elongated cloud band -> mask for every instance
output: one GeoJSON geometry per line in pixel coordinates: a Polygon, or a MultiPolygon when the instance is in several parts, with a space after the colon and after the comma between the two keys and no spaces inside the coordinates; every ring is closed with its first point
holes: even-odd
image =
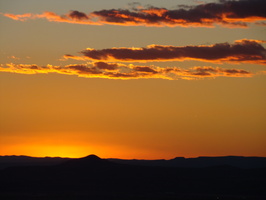
{"type": "Polygon", "coordinates": [[[117,9],[96,11],[92,13],[94,15],[100,18],[100,22],[104,23],[124,25],[137,25],[160,26],[205,26],[210,27],[215,24],[219,24],[224,25],[230,27],[246,27],[248,22],[254,22],[266,19],[266,15],[265,10],[266,4],[265,0],[241,0],[237,1],[231,0],[220,0],[220,3],[208,3],[200,5],[195,6],[191,6],[181,5],[179,9],[171,10],[164,8],[150,7],[145,9],[141,8],[139,9],[135,8],[133,11],[122,9],[117,9]]]}
{"type": "Polygon", "coordinates": [[[183,27],[192,26],[198,26],[211,27],[217,24],[230,27],[247,27],[249,23],[256,23],[263,25],[266,23],[260,21],[266,20],[266,14],[265,10],[266,4],[266,0],[220,0],[220,3],[207,3],[195,6],[180,5],[178,9],[171,10],[164,8],[159,8],[151,6],[144,8],[140,7],[131,9],[114,9],[95,11],[88,14],[77,11],[72,11],[65,15],[60,16],[52,12],[45,12],[42,14],[35,14],[29,13],[18,15],[8,13],[2,14],[5,16],[17,20],[24,21],[28,19],[45,18],[50,21],[82,24],[99,25],[107,24],[127,26],[185,26],[183,27]]]}
{"type": "Polygon", "coordinates": [[[5,72],[25,74],[41,74],[54,73],[70,75],[76,75],[80,77],[91,78],[97,78],[120,79],[141,79],[143,78],[148,79],[155,78],[172,80],[183,79],[197,79],[204,78],[227,77],[252,77],[254,74],[245,70],[239,69],[226,69],[210,67],[195,67],[188,69],[181,69],[176,67],[172,67],[162,68],[154,66],[147,66],[127,65],[116,63],[95,62],[91,64],[76,64],[63,66],[54,66],[50,65],[44,66],[31,65],[19,64],[8,64],[0,66],[0,72],[5,72]]]}
{"type": "Polygon", "coordinates": [[[226,43],[220,43],[212,45],[188,46],[172,46],[154,45],[150,45],[144,48],[114,48],[98,50],[93,49],[89,48],[85,50],[81,51],[82,56],[65,55],[64,58],[68,59],[87,60],[96,60],[132,62],[162,61],[172,61],[176,60],[180,61],[187,60],[198,60],[208,62],[220,62],[243,63],[266,64],[266,50],[260,43],[266,42],[266,41],[256,40],[249,40],[245,39],[243,40],[239,40],[232,44],[226,43]]]}
{"type": "Polygon", "coordinates": [[[47,21],[56,22],[61,22],[77,24],[97,25],[101,25],[100,23],[92,21],[90,17],[83,13],[78,11],[72,11],[68,13],[68,14],[60,16],[52,12],[45,12],[41,14],[37,14],[27,13],[19,15],[12,14],[8,13],[1,13],[1,14],[14,20],[23,21],[25,21],[29,19],[34,19],[43,18],[49,20],[47,21]]]}

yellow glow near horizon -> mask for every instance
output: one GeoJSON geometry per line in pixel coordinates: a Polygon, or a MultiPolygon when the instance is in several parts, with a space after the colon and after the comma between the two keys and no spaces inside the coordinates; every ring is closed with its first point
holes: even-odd
{"type": "MultiPolygon", "coordinates": [[[[91,154],[94,154],[102,158],[112,158],[133,159],[137,158],[140,159],[160,159],[165,158],[164,155],[157,157],[158,155],[151,152],[143,152],[139,150],[133,150],[129,148],[109,147],[101,148],[105,150],[102,150],[98,147],[83,146],[59,145],[43,145],[30,144],[26,145],[17,145],[5,147],[3,151],[2,150],[2,155],[22,155],[36,157],[62,157],[77,158],[84,157],[91,154]]],[[[175,158],[174,154],[172,157],[167,156],[166,158],[175,158]]]]}
{"type": "Polygon", "coordinates": [[[166,150],[151,148],[153,149],[146,149],[141,145],[137,148],[132,144],[128,144],[127,142],[123,145],[119,143],[109,144],[108,143],[111,139],[107,137],[104,139],[101,138],[99,133],[94,133],[95,137],[89,137],[84,133],[70,133],[72,132],[65,133],[61,132],[59,133],[55,133],[21,134],[25,137],[18,136],[14,137],[2,137],[2,141],[6,142],[0,142],[0,155],[22,155],[36,157],[64,157],[77,158],[84,157],[91,154],[94,154],[102,158],[110,158],[133,159],[169,159],[173,158],[177,156],[174,152],[170,153],[166,150]]]}
{"type": "Polygon", "coordinates": [[[82,150],[81,149],[74,146],[60,145],[39,145],[33,144],[35,145],[17,145],[12,147],[12,149],[6,149],[5,152],[6,152],[5,155],[14,155],[23,155],[35,157],[67,157],[76,158],[80,157],[85,156],[82,150]]]}

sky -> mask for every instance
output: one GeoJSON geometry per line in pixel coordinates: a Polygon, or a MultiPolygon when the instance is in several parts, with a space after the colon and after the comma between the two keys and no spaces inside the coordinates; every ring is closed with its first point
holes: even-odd
{"type": "Polygon", "coordinates": [[[264,0],[241,0],[237,1],[217,0],[200,1],[196,0],[144,0],[140,1],[120,0],[109,1],[105,0],[56,0],[0,0],[0,147],[0,155],[12,155],[78,157],[94,154],[104,158],[143,159],[170,159],[176,157],[221,156],[233,155],[242,156],[266,156],[266,103],[266,17],[264,0]]]}

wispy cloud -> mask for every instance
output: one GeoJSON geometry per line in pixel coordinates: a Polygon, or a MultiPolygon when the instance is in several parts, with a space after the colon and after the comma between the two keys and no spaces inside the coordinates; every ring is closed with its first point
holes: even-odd
{"type": "Polygon", "coordinates": [[[221,0],[217,3],[204,3],[194,6],[180,5],[178,9],[169,10],[169,9],[150,6],[145,8],[138,6],[131,9],[114,9],[94,11],[88,14],[77,11],[71,11],[67,14],[61,16],[51,12],[45,12],[42,14],[35,14],[29,13],[18,15],[8,13],[2,14],[5,16],[17,20],[24,21],[28,19],[45,18],[50,21],[95,25],[107,24],[127,26],[181,26],[186,27],[191,26],[208,27],[212,27],[217,24],[220,25],[233,28],[238,27],[247,27],[249,23],[255,23],[264,24],[264,22],[260,23],[260,21],[266,20],[266,14],[265,10],[266,4],[266,0],[241,0],[237,1],[233,0],[221,0]]]}
{"type": "Polygon", "coordinates": [[[7,59],[17,60],[21,60],[30,59],[30,57],[29,56],[23,57],[18,57],[13,55],[11,56],[7,56],[7,59]]]}
{"type": "Polygon", "coordinates": [[[14,56],[8,56],[7,58],[9,59],[20,60],[21,58],[14,56]]]}
{"type": "Polygon", "coordinates": [[[89,64],[75,64],[63,66],[55,66],[51,65],[43,66],[20,64],[11,64],[13,63],[2,65],[0,67],[0,72],[6,72],[24,74],[44,74],[53,73],[69,75],[75,75],[80,77],[91,78],[97,78],[120,79],[152,79],[152,78],[173,80],[184,79],[190,80],[195,79],[211,78],[222,77],[251,77],[255,74],[242,69],[225,69],[217,67],[195,67],[187,69],[183,69],[176,67],[170,67],[162,68],[155,66],[144,66],[134,65],[130,64],[128,65],[117,63],[96,62],[89,64]]]}
{"type": "Polygon", "coordinates": [[[88,60],[120,61],[127,62],[137,62],[160,61],[170,61],[197,60],[207,62],[221,63],[224,62],[239,63],[243,63],[266,64],[266,49],[260,44],[266,42],[261,40],[252,40],[245,39],[241,40],[236,40],[233,44],[225,43],[220,43],[212,45],[184,46],[174,46],[152,45],[142,48],[116,48],[104,49],[98,50],[89,48],[80,52],[84,56],[74,56],[68,54],[64,56],[65,59],[88,60]]]}
{"type": "Polygon", "coordinates": [[[41,14],[37,14],[29,13],[21,14],[17,15],[8,13],[1,13],[1,14],[14,20],[23,21],[25,21],[29,19],[38,19],[42,18],[52,22],[61,22],[77,24],[97,25],[102,25],[99,23],[91,20],[91,17],[88,16],[84,13],[77,11],[70,11],[70,12],[66,14],[61,16],[56,14],[53,12],[45,12],[41,14]]]}

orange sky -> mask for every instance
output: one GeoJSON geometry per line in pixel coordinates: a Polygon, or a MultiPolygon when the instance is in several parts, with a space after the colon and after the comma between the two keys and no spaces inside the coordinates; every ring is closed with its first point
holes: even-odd
{"type": "MultiPolygon", "coordinates": [[[[245,15],[245,4],[239,19],[237,7],[229,6],[231,14],[226,13],[226,22],[217,18],[225,15],[219,12],[215,13],[208,10],[208,2],[214,2],[218,9],[223,6],[223,2],[209,1],[200,4],[193,1],[178,0],[174,5],[169,2],[159,1],[144,1],[140,4],[133,4],[129,1],[116,0],[111,2],[100,0],[93,3],[80,0],[75,1],[61,0],[55,1],[49,0],[37,3],[32,0],[18,0],[8,1],[0,0],[0,43],[1,47],[0,56],[0,155],[58,156],[67,157],[78,157],[94,154],[104,158],[170,159],[179,156],[189,157],[238,155],[243,156],[266,156],[265,144],[266,140],[265,112],[266,85],[265,17],[258,14],[259,10],[252,16],[245,15]],[[196,7],[210,14],[208,20],[199,15],[177,19],[179,11],[177,5],[186,4],[188,13],[196,7]],[[49,18],[42,13],[53,13],[54,18],[49,18]]],[[[249,8],[260,9],[262,2],[245,1],[249,8]]]]}

